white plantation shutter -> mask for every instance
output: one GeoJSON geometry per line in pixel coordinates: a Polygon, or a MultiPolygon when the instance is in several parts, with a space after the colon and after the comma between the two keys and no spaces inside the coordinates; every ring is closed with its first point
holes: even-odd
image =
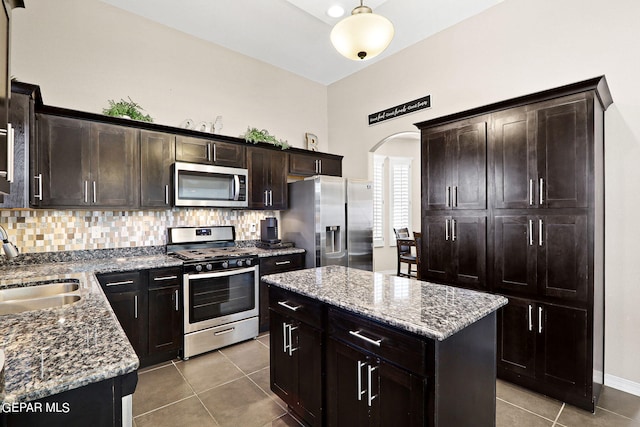
{"type": "Polygon", "coordinates": [[[411,234],[411,222],[411,166],[412,158],[406,158],[391,157],[389,162],[390,188],[390,223],[392,228],[390,232],[394,239],[393,228],[407,228],[411,234]]]}
{"type": "Polygon", "coordinates": [[[373,240],[374,246],[379,247],[384,245],[383,222],[384,202],[383,197],[384,191],[384,166],[385,156],[375,155],[373,157],[373,240]]]}

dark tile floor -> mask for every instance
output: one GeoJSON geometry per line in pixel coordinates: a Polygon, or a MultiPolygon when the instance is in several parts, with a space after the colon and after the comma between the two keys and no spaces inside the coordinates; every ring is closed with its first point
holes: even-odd
{"type": "MultiPolygon", "coordinates": [[[[268,334],[252,340],[192,358],[187,361],[177,360],[149,368],[140,371],[138,385],[133,397],[134,427],[161,426],[201,427],[208,426],[256,427],[269,426],[300,426],[287,412],[286,405],[269,390],[269,369],[268,334]]],[[[640,398],[605,386],[595,415],[502,381],[497,382],[496,427],[562,426],[573,427],[640,427],[640,398]]]]}

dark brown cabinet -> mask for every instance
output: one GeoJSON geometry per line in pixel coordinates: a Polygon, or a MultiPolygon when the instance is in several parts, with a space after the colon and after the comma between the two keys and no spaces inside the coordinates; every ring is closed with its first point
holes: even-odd
{"type": "Polygon", "coordinates": [[[422,196],[423,210],[462,209],[486,209],[487,123],[483,120],[474,122],[465,121],[432,129],[426,130],[422,133],[422,175],[423,179],[422,196]]]}
{"type": "Polygon", "coordinates": [[[593,111],[589,112],[588,101],[582,96],[572,96],[558,100],[540,103],[501,112],[495,115],[493,150],[495,161],[495,208],[564,208],[587,207],[587,195],[589,176],[588,161],[589,152],[588,137],[589,115],[593,115],[593,111]]]}
{"type": "Polygon", "coordinates": [[[589,397],[587,383],[591,381],[592,371],[589,367],[593,358],[592,351],[588,346],[587,331],[587,310],[538,302],[531,300],[510,297],[508,306],[504,307],[498,314],[498,374],[508,379],[517,378],[527,386],[538,382],[541,390],[556,390],[560,387],[583,398],[589,397]]]}
{"type": "Polygon", "coordinates": [[[175,160],[175,136],[171,134],[141,130],[140,133],[140,207],[171,207],[172,195],[171,168],[175,160]]]}
{"type": "Polygon", "coordinates": [[[138,206],[139,149],[137,137],[137,130],[119,126],[97,123],[70,118],[39,114],[37,118],[38,134],[38,162],[39,170],[35,177],[39,193],[34,196],[39,207],[83,207],[88,206],[111,207],[134,207],[138,206]]]}
{"type": "MultiPolygon", "coordinates": [[[[264,257],[260,257],[259,271],[260,277],[266,275],[302,269],[305,267],[305,252],[295,253],[264,257]]],[[[263,332],[269,330],[269,287],[264,283],[260,281],[259,302],[259,317],[260,331],[263,332]]]]}
{"type": "Polygon", "coordinates": [[[322,362],[323,346],[321,324],[321,305],[303,296],[272,288],[270,295],[271,323],[270,362],[271,389],[290,406],[295,413],[302,418],[306,425],[315,426],[323,425],[322,392],[322,362]]]}
{"type": "Polygon", "coordinates": [[[308,154],[304,153],[293,153],[289,153],[289,174],[300,176],[326,175],[335,176],[342,176],[342,157],[332,155],[317,153],[312,153],[308,154]]]}
{"type": "Polygon", "coordinates": [[[248,208],[259,209],[279,210],[286,209],[288,204],[287,195],[287,153],[267,148],[253,147],[248,147],[246,151],[247,161],[247,167],[249,171],[248,208]]]}
{"type": "Polygon", "coordinates": [[[182,275],[180,266],[132,272],[98,274],[98,279],[114,312],[140,360],[141,367],[147,366],[177,357],[178,353],[182,348],[182,318],[181,291],[182,275]]]}
{"type": "MultiPolygon", "coordinates": [[[[612,102],[604,76],[559,88],[510,100],[418,124],[422,132],[423,162],[423,237],[423,275],[434,280],[460,285],[450,273],[456,261],[449,257],[449,249],[439,236],[452,237],[451,222],[457,218],[427,211],[456,207],[456,195],[442,194],[442,187],[453,186],[446,179],[451,162],[446,146],[453,139],[452,132],[478,120],[488,123],[487,144],[488,197],[485,211],[487,219],[486,263],[489,290],[502,293],[510,299],[509,304],[500,310],[498,327],[499,343],[498,372],[500,377],[588,410],[594,411],[604,377],[604,111],[612,102]]],[[[460,162],[462,169],[470,167],[470,178],[477,170],[475,162],[460,162]]]]}
{"type": "Polygon", "coordinates": [[[221,166],[244,168],[246,164],[245,157],[245,149],[242,145],[206,139],[183,136],[176,136],[176,160],[179,161],[210,164],[221,166]]]}
{"type": "Polygon", "coordinates": [[[485,216],[423,216],[423,236],[422,269],[423,273],[421,277],[425,280],[448,283],[475,289],[484,289],[486,285],[486,238],[487,228],[485,216]]]}

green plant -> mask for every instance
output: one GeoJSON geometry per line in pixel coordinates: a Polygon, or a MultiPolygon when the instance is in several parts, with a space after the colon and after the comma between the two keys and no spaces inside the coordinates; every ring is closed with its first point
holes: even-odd
{"type": "Polygon", "coordinates": [[[286,140],[278,139],[274,136],[269,134],[269,132],[265,129],[259,130],[255,128],[248,127],[246,133],[240,137],[242,137],[248,142],[255,144],[259,142],[264,142],[272,144],[279,147],[283,150],[289,148],[290,146],[286,140]]]}
{"type": "Polygon", "coordinates": [[[117,102],[113,100],[108,100],[109,108],[103,109],[103,114],[110,116],[120,117],[121,116],[127,116],[131,119],[148,122],[154,122],[151,116],[147,114],[143,114],[140,110],[145,110],[128,96],[128,102],[123,99],[117,102]]]}

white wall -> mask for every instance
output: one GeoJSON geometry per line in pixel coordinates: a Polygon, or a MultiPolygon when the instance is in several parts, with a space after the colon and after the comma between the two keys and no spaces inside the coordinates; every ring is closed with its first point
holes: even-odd
{"type": "Polygon", "coordinates": [[[637,0],[613,0],[608,2],[575,0],[508,0],[449,29],[435,35],[329,87],[329,147],[343,150],[345,155],[343,169],[348,176],[367,176],[367,165],[360,159],[371,147],[386,136],[401,131],[414,130],[413,123],[606,74],[614,102],[606,114],[606,308],[605,381],[621,388],[626,384],[640,395],[640,366],[637,362],[640,346],[638,302],[640,298],[638,248],[640,233],[638,185],[640,177],[640,57],[638,53],[640,4],[637,0]],[[426,95],[432,94],[432,109],[369,127],[366,120],[368,114],[426,95]]]}
{"type": "Polygon", "coordinates": [[[320,151],[327,151],[327,87],[288,72],[139,17],[96,0],[27,0],[25,9],[14,9],[12,17],[12,75],[22,81],[41,85],[45,104],[98,113],[108,106],[108,100],[130,97],[139,104],[160,124],[179,126],[184,119],[212,122],[218,114],[224,117],[222,135],[239,136],[249,126],[268,129],[270,133],[287,140],[292,146],[304,147],[304,134],[309,131],[319,137],[320,151]]]}

